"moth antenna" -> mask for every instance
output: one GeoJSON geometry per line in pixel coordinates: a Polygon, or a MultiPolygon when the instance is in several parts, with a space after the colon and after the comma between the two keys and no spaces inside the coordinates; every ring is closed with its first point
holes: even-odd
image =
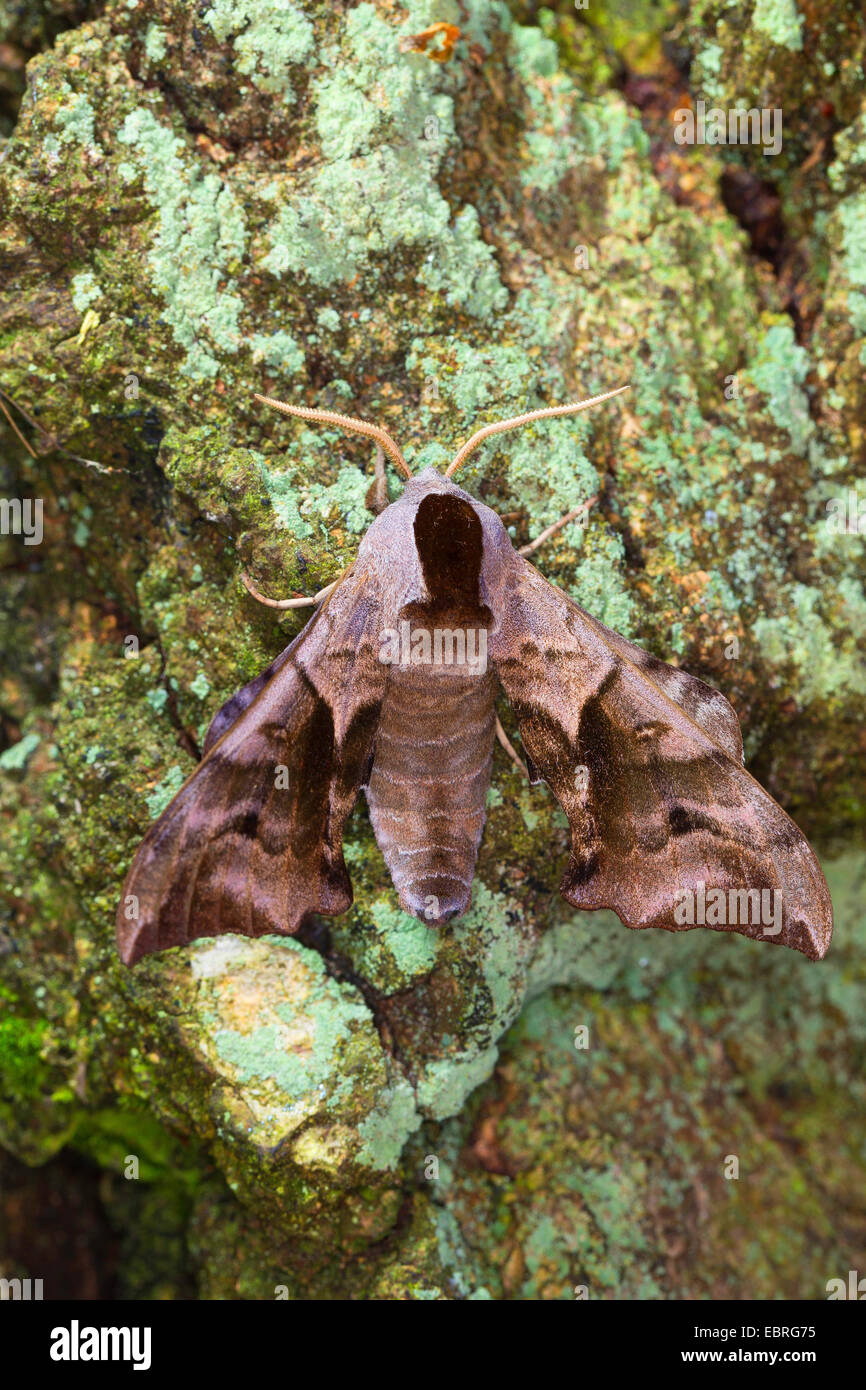
{"type": "Polygon", "coordinates": [[[259,393],[254,393],[254,399],[287,414],[311,421],[331,424],[343,429],[363,435],[376,441],[387,453],[401,473],[407,478],[411,478],[412,474],[398,446],[387,432],[374,424],[355,417],[351,417],[325,410],[319,410],[285,403],[259,393]]]}
{"type": "Polygon", "coordinates": [[[629,383],[618,388],[587,399],[562,405],[543,408],[502,421],[487,425],[477,432],[463,445],[446,470],[445,477],[452,476],[466,459],[484,440],[492,435],[513,429],[540,419],[573,414],[612,398],[631,388],[629,383]]]}
{"type": "Polygon", "coordinates": [[[255,588],[246,573],[242,572],[241,577],[243,584],[252,597],[262,604],[272,608],[284,610],[318,605],[325,600],[336,587],[340,580],[336,580],[311,597],[301,597],[283,600],[274,600],[259,593],[255,588]]]}

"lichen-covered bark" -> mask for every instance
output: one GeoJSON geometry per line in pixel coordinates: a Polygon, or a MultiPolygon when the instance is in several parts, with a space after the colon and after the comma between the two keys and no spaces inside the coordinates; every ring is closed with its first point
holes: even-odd
{"type": "Polygon", "coordinates": [[[502,3],[214,4],[196,12],[172,0],[112,0],[104,6],[0,6],[9,138],[0,147],[0,388],[39,422],[18,420],[35,460],[3,420],[0,496],[44,499],[43,544],[3,536],[0,788],[0,1128],[7,1213],[0,1217],[0,1272],[52,1278],[28,1232],[25,1164],[39,1170],[40,1192],[79,1181],[96,1251],[105,1223],[116,1233],[111,1281],[80,1286],[124,1296],[453,1298],[686,1297],[822,1297],[827,1279],[864,1264],[863,1095],[864,535],[828,526],[834,504],[862,480],[866,317],[864,45],[859,3],[637,4],[630,15],[502,3]],[[505,514],[519,542],[597,492],[586,528],[568,527],[537,556],[540,568],[604,621],[722,688],[741,714],[750,766],[822,850],[839,923],[830,956],[819,965],[739,939],[628,933],[611,914],[574,914],[554,893],[567,851],[564,820],[543,788],[529,788],[499,750],[471,912],[437,934],[401,913],[363,809],[354,814],[346,847],[356,904],[300,941],[204,941],[123,971],[113,951],[113,909],[131,850],[186,776],[214,709],[274,656],[305,620],[259,609],[239,581],[245,568],[266,593],[313,592],[341,573],[369,521],[373,458],[367,443],[263,413],[253,390],[376,419],[397,437],[413,467],[445,461],[481,423],[627,381],[627,404],[493,440],[466,465],[464,484],[505,514]],[[671,112],[696,99],[783,108],[783,151],[675,144],[671,112]],[[401,50],[400,40],[444,18],[462,29],[449,61],[401,50]],[[87,1162],[106,1174],[96,1199],[87,1162]]]}

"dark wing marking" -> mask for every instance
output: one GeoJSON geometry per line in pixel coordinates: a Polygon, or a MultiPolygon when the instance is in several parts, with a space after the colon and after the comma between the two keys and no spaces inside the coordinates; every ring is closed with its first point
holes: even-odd
{"type": "Polygon", "coordinates": [[[516,714],[524,746],[534,767],[550,786],[570,821],[573,851],[560,890],[578,908],[612,908],[628,927],[684,930],[702,924],[794,947],[814,959],[825,955],[832,928],[832,909],[825,880],[812,850],[796,825],[740,764],[741,746],[734,711],[724,712],[714,691],[707,700],[700,682],[682,685],[682,674],[648,657],[598,623],[541,577],[525,560],[517,560],[506,610],[489,640],[489,653],[516,714]],[[715,920],[699,920],[713,891],[715,920]]]}
{"type": "Polygon", "coordinates": [[[293,934],[312,911],[334,915],[348,908],[353,896],[342,852],[342,831],[370,762],[388,668],[378,661],[382,617],[376,576],[366,567],[352,569],[295,641],[261,676],[221,709],[209,734],[207,755],[145,837],[129,870],[117,916],[118,947],[128,965],[147,954],[200,937],[232,932],[254,937],[271,932],[293,934]]]}
{"type": "Polygon", "coordinates": [[[291,644],[281,652],[269,666],[225,702],[212,719],[204,739],[203,752],[206,755],[223,734],[252,703],[259,693],[289,658],[297,644],[306,632],[306,627],[291,644]]]}
{"type": "Polygon", "coordinates": [[[698,724],[736,761],[743,762],[743,745],[739,719],[725,696],[697,678],[678,668],[668,665],[604,625],[567,596],[563,595],[568,605],[581,619],[594,627],[605,644],[644,675],[685,711],[690,718],[698,724]]]}

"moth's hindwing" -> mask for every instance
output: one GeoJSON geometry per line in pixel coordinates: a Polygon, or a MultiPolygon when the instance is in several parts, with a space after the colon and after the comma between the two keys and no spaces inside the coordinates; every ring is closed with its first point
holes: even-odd
{"type": "Polygon", "coordinates": [[[674,931],[705,925],[796,948],[815,960],[825,954],[832,929],[832,908],[824,876],[803,833],[742,765],[742,744],[736,715],[723,696],[681,671],[670,668],[607,629],[544,580],[526,561],[516,559],[507,612],[491,639],[491,657],[517,716],[521,737],[533,765],[547,781],[570,821],[573,851],[560,888],[565,898],[580,909],[612,908],[630,928],[662,927],[674,931]]]}

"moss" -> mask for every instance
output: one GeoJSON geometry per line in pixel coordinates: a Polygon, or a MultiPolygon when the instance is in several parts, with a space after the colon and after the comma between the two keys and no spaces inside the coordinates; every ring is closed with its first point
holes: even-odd
{"type": "MultiPolygon", "coordinates": [[[[20,1099],[28,1096],[30,1092],[40,1089],[45,1071],[41,1049],[46,1023],[42,1020],[31,1022],[24,1018],[8,1016],[0,1019],[0,1062],[7,1097],[20,1099]]],[[[7,992],[3,991],[4,1000],[8,998],[7,992]]]]}
{"type": "Polygon", "coordinates": [[[859,1234],[862,973],[858,965],[860,858],[830,866],[839,942],[820,968],[717,935],[630,934],[611,914],[574,914],[554,893],[568,850],[564,820],[543,788],[528,789],[499,748],[471,913],[439,933],[401,914],[362,806],[349,823],[346,852],[357,896],[350,914],[306,928],[303,942],[222,940],[167,953],[125,973],[114,958],[112,916],[131,850],[183,778],[214,710],[300,631],[306,615],[263,612],[240,584],[245,570],[265,594],[313,593],[345,569],[370,518],[371,443],[264,412],[251,388],[382,421],[415,464],[445,461],[481,423],[631,381],[631,393],[600,411],[492,439],[466,464],[464,485],[508,516],[516,544],[595,495],[585,526],[567,528],[533,557],[540,569],[605,621],[726,690],[740,711],[752,765],[809,829],[844,845],[862,823],[862,537],[830,534],[825,503],[856,484],[863,452],[862,97],[856,5],[817,6],[800,49],[784,46],[800,27],[790,7],[759,6],[743,17],[707,0],[681,16],[651,3],[565,14],[484,3],[442,7],[213,5],[195,17],[172,0],[139,0],[63,35],[31,65],[36,81],[0,164],[3,259],[15,312],[0,336],[0,381],[68,450],[113,472],[4,445],[3,491],[46,498],[46,543],[35,564],[9,546],[0,623],[4,651],[0,961],[19,1088],[2,1115],[4,1144],[36,1163],[72,1142],[112,1174],[110,1209],[128,1236],[131,1292],[187,1291],[186,1245],[203,1296],[465,1298],[673,1297],[814,1295],[823,1264],[848,1259],[859,1234]],[[786,111],[784,152],[675,150],[650,107],[636,112],[623,62],[671,84],[661,35],[695,54],[690,87],[728,106],[753,89],[786,111]],[[796,256],[777,282],[719,198],[717,182],[729,162],[775,182],[796,256]],[[399,51],[401,37],[448,18],[463,31],[450,62],[399,51]],[[810,161],[825,99],[834,102],[834,135],[810,161]],[[142,1188],[116,1176],[122,1150],[142,1157],[142,1188]],[[719,1154],[741,1152],[741,1186],[719,1178],[719,1154]],[[136,1222],[157,1253],[150,1283],[136,1222]]]}

